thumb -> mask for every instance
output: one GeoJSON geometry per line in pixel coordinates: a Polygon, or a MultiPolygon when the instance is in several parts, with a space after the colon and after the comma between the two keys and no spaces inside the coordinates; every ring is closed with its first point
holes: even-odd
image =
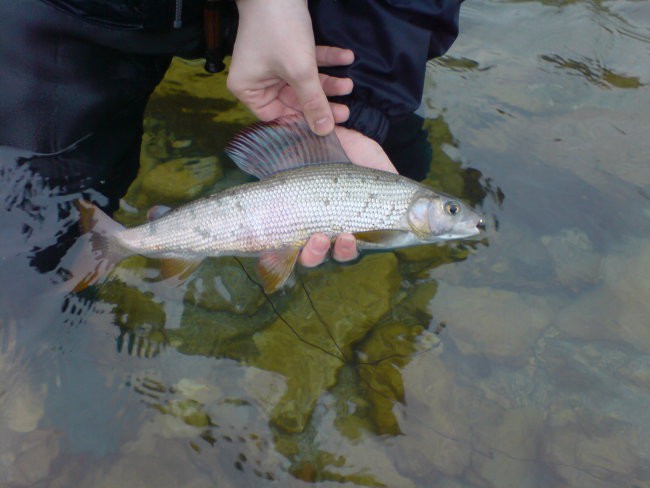
{"type": "Polygon", "coordinates": [[[304,115],[312,131],[319,135],[328,135],[334,128],[334,119],[330,105],[321,85],[317,70],[314,70],[313,76],[294,83],[292,85],[304,115]]]}

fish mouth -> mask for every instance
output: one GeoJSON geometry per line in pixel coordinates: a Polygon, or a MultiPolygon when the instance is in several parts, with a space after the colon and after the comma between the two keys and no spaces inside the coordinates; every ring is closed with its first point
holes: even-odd
{"type": "Polygon", "coordinates": [[[437,238],[443,240],[448,240],[465,239],[480,235],[482,230],[483,232],[486,228],[486,221],[482,218],[478,218],[475,222],[469,223],[465,226],[455,228],[452,232],[445,234],[438,235],[437,238]]]}

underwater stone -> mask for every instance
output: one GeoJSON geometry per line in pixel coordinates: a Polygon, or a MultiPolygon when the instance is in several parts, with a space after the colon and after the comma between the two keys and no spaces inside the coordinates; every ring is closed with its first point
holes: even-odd
{"type": "Polygon", "coordinates": [[[180,158],[166,162],[155,167],[145,175],[142,181],[142,191],[146,193],[149,199],[160,204],[175,204],[188,201],[196,198],[218,180],[223,175],[223,171],[215,156],[194,158],[180,158]]]}
{"type": "Polygon", "coordinates": [[[217,260],[206,260],[200,268],[194,273],[194,277],[188,286],[184,301],[194,304],[207,310],[222,311],[229,311],[234,313],[250,315],[254,314],[265,301],[264,295],[261,289],[252,282],[241,267],[231,259],[221,259],[217,260]]]}
{"type": "Polygon", "coordinates": [[[586,486],[603,488],[613,486],[645,486],[650,474],[648,467],[648,456],[642,454],[643,434],[637,427],[623,422],[616,418],[605,416],[591,416],[582,409],[570,407],[562,410],[558,409],[550,414],[545,434],[542,439],[541,452],[547,468],[556,470],[557,476],[564,479],[567,486],[581,487],[586,486]]]}
{"type": "Polygon", "coordinates": [[[4,473],[1,479],[5,482],[7,474],[10,481],[15,481],[16,485],[12,483],[8,486],[34,486],[40,482],[45,482],[51,475],[51,466],[59,455],[61,449],[59,439],[61,435],[52,430],[36,430],[16,438],[16,443],[13,455],[14,459],[8,473],[4,473]]]}
{"type": "Polygon", "coordinates": [[[266,322],[263,317],[253,321],[249,316],[224,312],[212,311],[187,303],[184,306],[180,327],[176,329],[170,329],[166,331],[170,342],[178,351],[184,354],[214,357],[225,357],[242,361],[247,360],[258,352],[251,336],[263,328],[266,322]]]}
{"type": "Polygon", "coordinates": [[[383,324],[373,329],[369,338],[363,342],[359,349],[363,354],[365,364],[359,364],[359,375],[362,380],[361,385],[371,405],[369,416],[379,434],[397,435],[401,433],[398,421],[393,412],[394,405],[404,402],[404,387],[401,373],[403,368],[410,362],[411,356],[417,349],[417,338],[423,331],[423,327],[418,325],[410,326],[400,322],[383,324]]]}
{"type": "Polygon", "coordinates": [[[459,380],[453,367],[449,366],[437,352],[430,352],[416,356],[402,372],[405,394],[405,400],[411,420],[402,425],[403,436],[396,438],[394,455],[400,472],[412,478],[418,478],[424,473],[431,472],[432,467],[440,473],[450,477],[458,476],[468,468],[472,460],[472,432],[473,426],[468,420],[474,417],[474,412],[483,410],[480,394],[472,385],[465,385],[459,380]]]}
{"type": "Polygon", "coordinates": [[[540,239],[548,252],[553,262],[556,276],[559,282],[573,291],[595,283],[600,277],[602,266],[602,257],[594,249],[593,245],[586,234],[578,229],[565,229],[558,235],[544,236],[540,239]]]}
{"type": "Polygon", "coordinates": [[[534,407],[525,407],[505,410],[499,412],[487,421],[477,422],[473,429],[476,437],[477,450],[490,453],[490,456],[477,456],[474,463],[478,473],[486,483],[495,486],[517,488],[535,488],[539,486],[539,481],[537,477],[537,464],[531,461],[537,458],[545,416],[544,412],[534,407]]]}
{"type": "Polygon", "coordinates": [[[523,293],[517,293],[486,287],[479,288],[441,285],[431,305],[432,315],[438,320],[446,324],[446,338],[454,341],[462,354],[486,354],[496,360],[516,361],[522,363],[526,361],[530,353],[530,349],[553,319],[555,312],[554,306],[547,300],[523,293]]]}
{"type": "Polygon", "coordinates": [[[620,252],[606,257],[603,263],[603,278],[600,286],[584,294],[577,300],[571,303],[560,312],[557,322],[557,328],[572,337],[590,341],[597,340],[619,340],[644,353],[650,352],[650,291],[650,245],[631,240],[620,252]]]}
{"type": "Polygon", "coordinates": [[[335,381],[337,373],[345,361],[341,353],[351,358],[353,345],[363,337],[375,326],[378,320],[390,310],[392,297],[400,284],[400,278],[397,272],[397,260],[392,253],[381,253],[367,256],[356,264],[347,266],[329,265],[312,270],[304,275],[304,282],[313,302],[323,320],[322,322],[303,293],[298,293],[283,315],[285,320],[292,325],[295,333],[280,319],[254,337],[255,346],[259,349],[259,356],[251,363],[259,367],[285,375],[287,391],[272,413],[271,420],[278,428],[287,433],[297,433],[302,431],[318,399],[335,381]]]}

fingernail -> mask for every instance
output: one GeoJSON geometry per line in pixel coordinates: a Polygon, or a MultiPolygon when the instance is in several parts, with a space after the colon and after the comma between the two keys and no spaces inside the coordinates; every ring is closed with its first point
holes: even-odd
{"type": "Polygon", "coordinates": [[[314,251],[324,255],[328,251],[330,244],[329,239],[323,236],[319,236],[314,239],[312,247],[314,251]]]}
{"type": "Polygon", "coordinates": [[[314,126],[315,132],[319,133],[320,134],[324,134],[328,133],[333,129],[331,121],[329,117],[325,117],[320,119],[319,119],[315,122],[314,126]]]}
{"type": "Polygon", "coordinates": [[[356,244],[355,239],[353,236],[349,235],[342,235],[340,238],[340,245],[343,249],[344,250],[350,250],[354,248],[356,248],[356,244]]]}

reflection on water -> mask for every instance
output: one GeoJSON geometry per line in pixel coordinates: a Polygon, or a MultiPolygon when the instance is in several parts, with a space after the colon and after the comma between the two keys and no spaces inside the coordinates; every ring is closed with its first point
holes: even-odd
{"type": "MultiPolygon", "coordinates": [[[[412,176],[479,206],[491,220],[486,240],[370,254],[351,265],[328,264],[300,272],[293,288],[268,300],[249,277],[254,262],[228,258],[208,260],[183,284],[172,286],[159,280],[158,262],[137,256],[124,260],[107,283],[76,294],[69,292],[71,277],[83,263],[84,240],[71,244],[77,216],[70,203],[84,189],[46,184],[29,170],[33,157],[4,148],[1,155],[0,279],[0,486],[300,486],[317,483],[326,486],[455,487],[511,486],[642,487],[650,477],[650,322],[650,200],[647,129],[650,125],[649,89],[650,67],[637,61],[650,46],[643,2],[500,2],[481,0],[464,5],[461,37],[447,57],[432,64],[421,115],[393,129],[388,148],[392,158],[413,168],[412,176]]],[[[224,94],[224,79],[204,76],[193,64],[177,61],[149,107],[140,173],[116,215],[129,226],[143,221],[152,204],[176,204],[247,179],[220,152],[225,141],[252,118],[224,94]]]]}

